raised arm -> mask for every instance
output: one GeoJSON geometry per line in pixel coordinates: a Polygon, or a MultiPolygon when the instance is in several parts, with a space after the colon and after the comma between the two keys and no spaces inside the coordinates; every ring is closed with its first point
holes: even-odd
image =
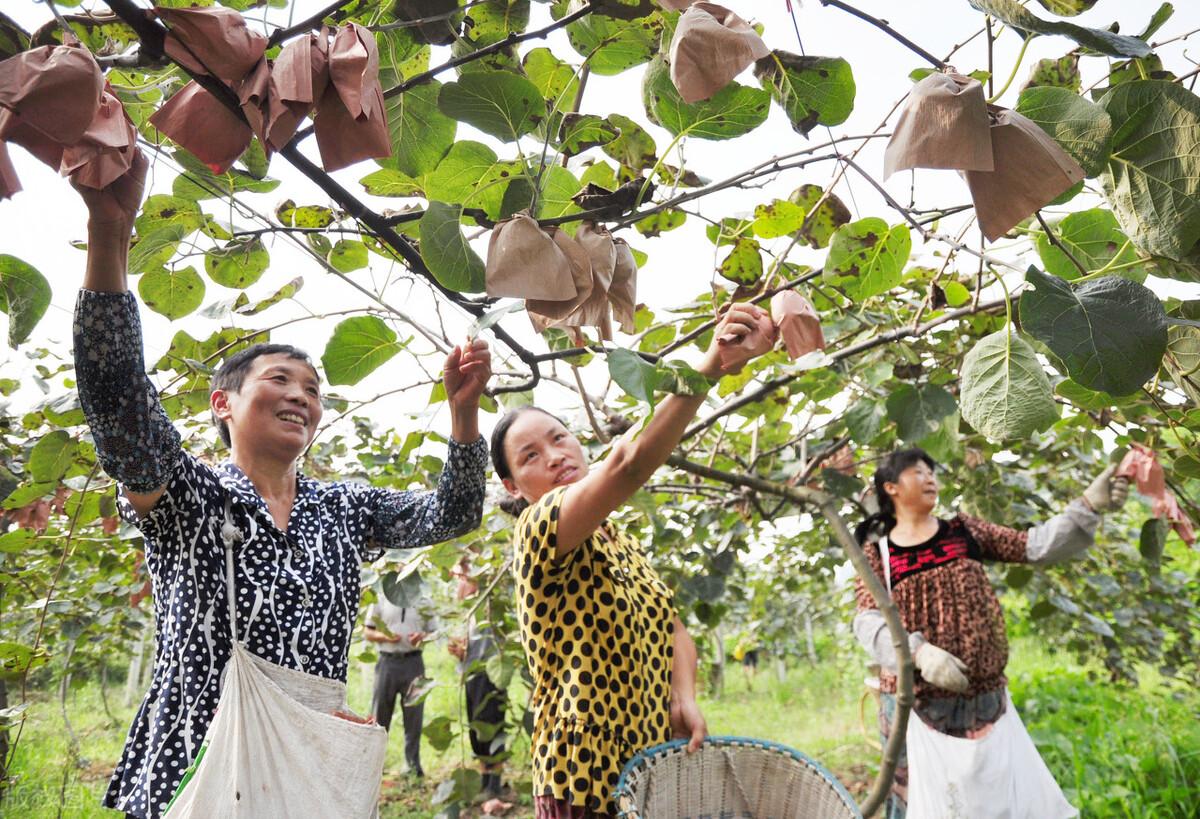
{"type": "Polygon", "coordinates": [[[180,437],[159,402],[157,392],[146,376],[138,305],[126,286],[127,252],[133,224],[142,196],[148,163],[139,151],[129,172],[104,189],[77,188],[89,210],[87,266],[74,317],[74,356],[80,401],[93,436],[101,465],[120,485],[139,517],[147,514],[162,494],[168,479],[183,456],[180,437]]]}
{"type": "MultiPolygon", "coordinates": [[[[671,395],[658,405],[650,422],[640,429],[636,427],[617,441],[606,458],[598,464],[582,479],[568,488],[564,495],[557,525],[556,559],[560,559],[584,542],[607,517],[634,495],[666,460],[679,442],[688,425],[703,402],[704,396],[671,395]]],[[[775,338],[762,332],[759,322],[767,314],[761,308],[747,304],[735,304],[727,311],[713,333],[713,341],[697,371],[711,380],[740,370],[749,360],[771,349],[775,338]],[[718,339],[724,335],[737,336],[740,342],[731,346],[723,358],[718,349],[718,339]]]]}

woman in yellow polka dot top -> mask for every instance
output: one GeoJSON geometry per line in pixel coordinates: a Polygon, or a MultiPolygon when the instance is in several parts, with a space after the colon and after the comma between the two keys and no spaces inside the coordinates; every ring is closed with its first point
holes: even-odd
{"type": "MultiPolygon", "coordinates": [[[[697,749],[707,730],[695,700],[696,648],[672,606],[672,594],[655,573],[638,543],[607,520],[667,460],[704,397],[671,395],[661,402],[647,426],[616,441],[607,458],[590,468],[578,439],[556,418],[536,407],[524,407],[505,416],[493,432],[491,445],[493,465],[511,496],[526,503],[514,530],[517,611],[529,668],[534,681],[533,786],[536,819],[600,819],[614,814],[611,795],[625,763],[640,750],[676,736],[691,737],[690,750],[697,749]]],[[[763,329],[765,312],[752,304],[731,306],[716,328],[713,342],[697,369],[711,380],[739,370],[748,360],[770,349],[774,341],[763,329]]]]}

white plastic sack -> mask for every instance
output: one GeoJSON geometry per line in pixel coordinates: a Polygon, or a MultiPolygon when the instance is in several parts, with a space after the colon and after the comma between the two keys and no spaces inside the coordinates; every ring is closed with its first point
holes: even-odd
{"type": "Polygon", "coordinates": [[[1072,819],[1080,814],[1068,802],[1038,752],[1006,691],[1008,698],[1006,712],[985,736],[975,739],[955,737],[943,734],[928,726],[914,713],[909,721],[906,735],[909,772],[907,819],[1072,819]]]}

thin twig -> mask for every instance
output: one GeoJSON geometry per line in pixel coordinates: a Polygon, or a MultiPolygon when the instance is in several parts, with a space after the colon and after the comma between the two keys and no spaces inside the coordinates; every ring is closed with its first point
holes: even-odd
{"type": "Polygon", "coordinates": [[[1075,258],[1075,256],[1065,247],[1045,220],[1040,210],[1035,211],[1036,217],[1044,232],[1049,242],[1063,253],[1078,270],[1082,276],[1086,276],[1089,272],[1087,268],[1075,258]]]}
{"type": "Polygon", "coordinates": [[[343,7],[351,4],[354,0],[337,0],[328,6],[300,22],[287,28],[275,30],[269,39],[267,49],[272,48],[298,34],[311,31],[319,26],[326,17],[334,13],[343,7]]]}
{"type": "Polygon", "coordinates": [[[940,69],[946,68],[947,64],[899,33],[885,21],[864,12],[839,0],[819,0],[823,6],[832,6],[847,12],[856,17],[863,20],[880,29],[909,49],[940,69]]]}

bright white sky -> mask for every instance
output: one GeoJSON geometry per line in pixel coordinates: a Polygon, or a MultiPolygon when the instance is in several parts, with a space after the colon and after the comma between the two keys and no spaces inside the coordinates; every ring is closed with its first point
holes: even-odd
{"type": "MultiPolygon", "coordinates": [[[[12,150],[25,190],[0,206],[1,250],[38,267],[54,287],[54,302],[35,334],[65,348],[70,339],[70,314],[84,259],[68,242],[84,238],[85,211],[65,180],[18,149],[12,150]]],[[[880,31],[840,11],[794,0],[805,53],[845,57],[852,65],[858,89],[854,113],[847,123],[832,129],[835,136],[871,133],[910,85],[908,73],[923,61],[880,31]]],[[[715,252],[703,234],[704,223],[694,218],[679,229],[650,240],[628,230],[624,235],[650,258],[639,276],[640,299],[659,312],[705,291],[712,276],[715,252]]],[[[296,275],[305,276],[305,287],[294,304],[281,305],[257,317],[236,317],[238,326],[257,329],[299,315],[331,313],[365,304],[364,298],[279,237],[269,242],[273,263],[267,275],[249,290],[251,300],[267,296],[296,275]]],[[[747,136],[728,142],[689,140],[682,146],[689,168],[712,180],[719,180],[770,157],[829,140],[830,131],[818,127],[807,141],[793,132],[781,111],[773,105],[768,123],[747,136]]],[[[984,19],[963,0],[919,3],[902,15],[894,2],[863,0],[857,5],[872,14],[892,18],[898,30],[941,57],[977,32],[984,19]]],[[[709,217],[744,215],[770,196],[784,197],[802,183],[828,184],[835,169],[829,164],[783,173],[760,189],[726,191],[702,200],[700,206],[709,217]]],[[[621,113],[646,123],[639,90],[644,67],[636,67],[616,77],[590,77],[582,111],[602,114],[621,113]]],[[[731,0],[727,4],[745,18],[763,23],[769,47],[800,51],[784,0],[731,0]]],[[[373,255],[371,270],[352,274],[365,285],[395,277],[385,297],[417,316],[432,317],[432,302],[426,285],[412,283],[373,255]]],[[[269,215],[285,197],[303,204],[331,204],[317,187],[277,159],[270,172],[284,183],[273,193],[242,198],[259,213],[269,215]]],[[[1158,0],[1101,0],[1093,10],[1073,21],[1102,28],[1117,20],[1123,33],[1141,31],[1158,0]]],[[[361,400],[423,378],[413,357],[401,354],[355,387],[335,389],[341,395],[361,400]]],[[[201,338],[222,325],[193,316],[176,323],[143,309],[148,361],[156,360],[180,327],[201,338]]],[[[953,172],[920,171],[916,178],[916,201],[926,206],[949,206],[969,201],[965,185],[953,172]]],[[[864,181],[849,176],[836,190],[857,217],[876,215],[894,223],[901,220],[864,181]]],[[[306,347],[318,359],[335,319],[310,320],[276,331],[272,338],[306,347]]],[[[1016,79],[1001,102],[1012,106],[1030,66],[1039,57],[1060,57],[1074,46],[1065,37],[1036,38],[1016,79]]],[[[1176,4],[1175,17],[1152,39],[1161,42],[1200,27],[1200,7],[1192,0],[1176,4]]],[[[382,401],[371,414],[382,423],[394,423],[397,412],[420,411],[429,392],[423,387],[410,398],[382,401]]],[[[30,0],[5,0],[5,11],[27,26],[35,27],[49,19],[46,7],[30,0]]],[[[1011,70],[1021,39],[1007,30],[996,43],[997,89],[1011,70]]],[[[962,72],[987,68],[985,40],[979,36],[951,60],[962,72]]],[[[1197,56],[1199,36],[1190,43],[1174,43],[1160,49],[1167,66],[1183,71],[1197,56]]],[[[19,350],[3,362],[4,377],[27,377],[33,366],[19,350]]],[[[881,176],[884,140],[876,140],[858,160],[870,172],[881,176]]],[[[169,192],[175,172],[169,160],[161,160],[153,172],[153,192],[169,192]]],[[[520,315],[512,315],[504,326],[535,349],[544,349],[520,315]]],[[[356,181],[376,168],[370,161],[334,175],[352,191],[362,190],[356,181]]],[[[1108,60],[1091,57],[1083,59],[1084,87],[1103,76],[1108,60]]],[[[1162,294],[1200,296],[1198,286],[1159,282],[1152,285],[1162,294]]],[[[886,187],[901,201],[909,200],[910,174],[895,175],[886,187]]],[[[490,142],[504,158],[513,150],[460,124],[458,138],[490,142]]],[[[560,31],[548,41],[559,58],[579,60],[560,31]]],[[[605,384],[604,363],[595,363],[586,371],[589,388],[598,392],[605,384]]],[[[467,319],[446,306],[441,312],[456,334],[466,327],[467,319]]],[[[237,294],[209,282],[205,305],[237,294]]],[[[297,19],[326,4],[324,0],[300,0],[294,13],[297,19]]],[[[548,6],[534,3],[532,29],[549,23],[548,6]]],[[[796,249],[791,260],[818,264],[824,253],[796,249]]],[[[1020,265],[1019,250],[1002,242],[991,249],[1020,265]]],[[[671,141],[669,133],[648,125],[661,150],[671,141]]],[[[223,220],[229,211],[211,199],[204,210],[223,220]]],[[[422,361],[430,374],[440,370],[440,355],[430,354],[422,361]]],[[[40,398],[31,387],[18,395],[18,406],[40,398]]],[[[371,201],[376,208],[399,207],[412,200],[371,201]]],[[[421,421],[444,431],[448,421],[435,415],[421,421]]],[[[914,265],[938,249],[916,247],[914,265]]],[[[957,264],[974,275],[975,260],[963,257],[957,264]]],[[[448,49],[435,49],[433,65],[448,59],[448,49]]],[[[479,254],[485,255],[487,236],[474,240],[479,254]]],[[[958,233],[955,220],[945,220],[943,232],[958,233]]],[[[310,139],[303,148],[316,160],[315,142],[310,139]]],[[[972,227],[965,241],[977,244],[979,235],[972,227]]],[[[1046,18],[1050,14],[1032,2],[1033,11],[1046,18]]],[[[413,349],[428,350],[429,345],[418,339],[413,349]]],[[[7,331],[6,317],[0,315],[0,334],[7,331]]],[[[525,43],[522,52],[546,43],[525,43]]]]}

